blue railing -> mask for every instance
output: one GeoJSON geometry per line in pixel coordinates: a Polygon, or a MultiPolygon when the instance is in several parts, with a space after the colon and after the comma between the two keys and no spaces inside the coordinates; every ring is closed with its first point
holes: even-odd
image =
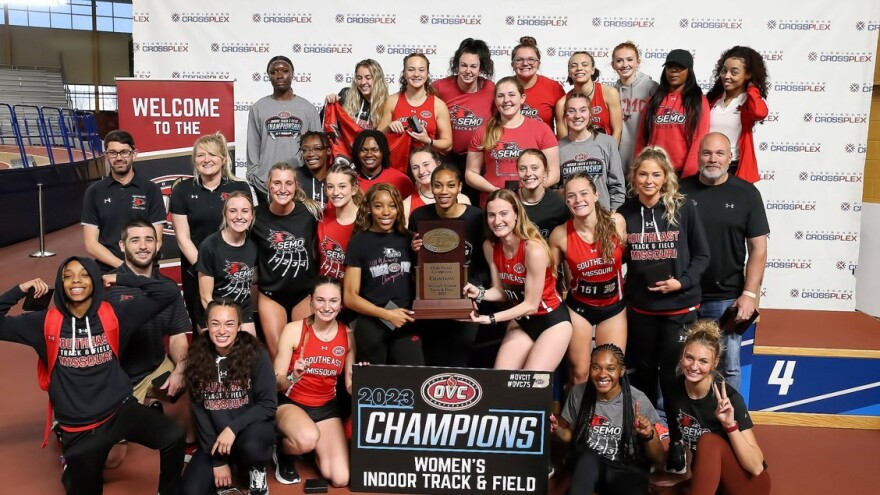
{"type": "Polygon", "coordinates": [[[0,144],[9,145],[12,141],[18,149],[22,166],[26,168],[37,164],[27,153],[26,147],[41,147],[46,149],[47,158],[52,166],[56,163],[53,149],[64,149],[70,162],[75,161],[73,150],[81,152],[84,158],[94,157],[102,153],[102,144],[97,128],[97,123],[93,112],[22,104],[13,106],[0,102],[0,144]]]}

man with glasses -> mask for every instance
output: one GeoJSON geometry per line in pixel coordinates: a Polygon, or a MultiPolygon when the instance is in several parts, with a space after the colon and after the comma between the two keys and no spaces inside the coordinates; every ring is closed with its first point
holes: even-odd
{"type": "Polygon", "coordinates": [[[125,226],[132,220],[139,218],[146,220],[155,226],[157,233],[157,252],[161,247],[162,231],[166,218],[166,212],[160,187],[148,179],[136,175],[132,165],[137,155],[134,140],[129,132],[122,130],[109,132],[104,140],[105,158],[111,175],[88,187],[84,197],[81,221],[87,253],[95,258],[101,268],[105,273],[124,264],[123,255],[119,247],[119,236],[125,226]]]}

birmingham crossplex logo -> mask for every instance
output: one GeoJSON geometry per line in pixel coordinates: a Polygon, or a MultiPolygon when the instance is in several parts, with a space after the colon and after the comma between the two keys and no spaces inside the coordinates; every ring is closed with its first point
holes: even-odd
{"type": "Polygon", "coordinates": [[[795,239],[800,240],[803,238],[803,231],[796,231],[794,234],[795,239]]]}

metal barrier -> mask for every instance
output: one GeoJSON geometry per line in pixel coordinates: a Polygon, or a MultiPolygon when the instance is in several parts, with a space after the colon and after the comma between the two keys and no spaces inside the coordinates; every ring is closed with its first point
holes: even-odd
{"type": "Polygon", "coordinates": [[[22,167],[30,167],[36,164],[28,155],[25,146],[44,147],[50,164],[56,164],[53,149],[64,149],[70,162],[76,161],[72,151],[77,148],[85,158],[97,156],[103,152],[102,141],[97,129],[97,122],[93,112],[52,107],[40,107],[33,105],[11,105],[0,102],[0,144],[7,145],[8,140],[14,141],[21,157],[22,167]]]}
{"type": "Polygon", "coordinates": [[[21,134],[18,127],[18,123],[14,108],[10,104],[0,103],[0,126],[0,144],[6,144],[7,139],[12,139],[19,151],[21,162],[23,167],[29,167],[30,165],[21,137],[21,134]]]}

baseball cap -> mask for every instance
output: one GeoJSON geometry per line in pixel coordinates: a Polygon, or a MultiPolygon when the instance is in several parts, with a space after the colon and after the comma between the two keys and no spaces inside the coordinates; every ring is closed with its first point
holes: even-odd
{"type": "Polygon", "coordinates": [[[673,63],[688,69],[693,69],[693,57],[689,51],[682,49],[674,49],[668,53],[665,61],[664,66],[673,63]]]}

